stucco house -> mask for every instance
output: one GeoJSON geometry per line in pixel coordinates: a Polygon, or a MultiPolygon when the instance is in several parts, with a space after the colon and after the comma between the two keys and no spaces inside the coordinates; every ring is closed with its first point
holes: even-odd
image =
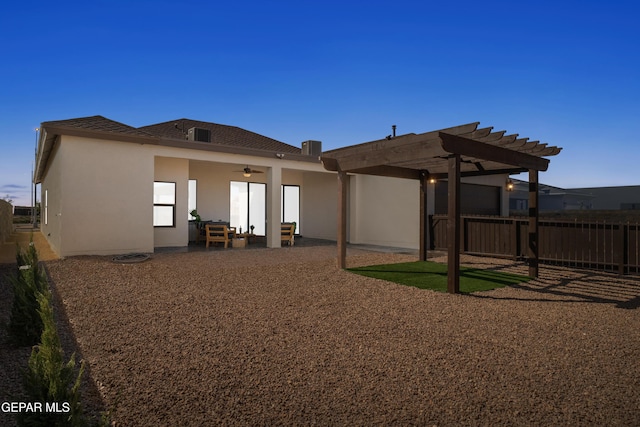
{"type": "MultiPolygon", "coordinates": [[[[584,210],[593,209],[594,199],[593,195],[579,189],[566,189],[545,184],[540,184],[539,189],[539,211],[584,210]]],[[[528,189],[529,183],[518,179],[513,179],[513,189],[510,194],[510,210],[513,212],[525,212],[528,208],[528,189]]]]}
{"type": "MultiPolygon", "coordinates": [[[[237,127],[186,119],[179,119],[137,128],[99,116],[43,122],[39,138],[34,179],[41,187],[41,231],[59,256],[98,254],[106,255],[136,252],[153,252],[156,247],[186,247],[193,238],[192,209],[196,209],[203,220],[226,221],[244,230],[253,225],[257,234],[266,236],[267,247],[280,247],[280,222],[296,220],[299,232],[305,237],[336,240],[337,204],[336,173],[326,170],[320,161],[321,147],[319,141],[306,141],[297,147],[237,127]]],[[[407,179],[354,174],[349,176],[349,207],[348,240],[352,243],[418,248],[419,206],[419,182],[407,179]]],[[[505,188],[507,174],[465,178],[464,182],[470,194],[483,194],[484,210],[494,214],[508,215],[509,201],[505,188]]],[[[435,213],[442,195],[437,182],[430,189],[428,212],[435,213]]]]}

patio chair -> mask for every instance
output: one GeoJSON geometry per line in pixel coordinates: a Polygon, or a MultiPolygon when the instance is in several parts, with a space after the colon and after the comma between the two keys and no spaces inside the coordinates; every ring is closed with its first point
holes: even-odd
{"type": "Polygon", "coordinates": [[[294,245],[294,239],[295,225],[292,223],[281,223],[281,242],[288,242],[289,245],[292,246],[294,245]]]}
{"type": "Polygon", "coordinates": [[[206,248],[208,248],[211,243],[215,243],[219,242],[224,243],[224,248],[228,248],[229,243],[233,235],[232,233],[226,225],[220,225],[206,224],[205,228],[206,248]]]}

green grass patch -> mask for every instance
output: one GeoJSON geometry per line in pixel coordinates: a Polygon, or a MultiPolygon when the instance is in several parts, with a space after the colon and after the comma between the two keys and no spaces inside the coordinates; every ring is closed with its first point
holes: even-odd
{"type": "MultiPolygon", "coordinates": [[[[444,292],[447,292],[447,265],[426,261],[377,265],[355,268],[349,268],[348,271],[365,276],[385,280],[404,285],[444,292]]],[[[490,290],[526,282],[531,278],[525,276],[483,269],[460,267],[460,293],[468,293],[490,290]]]]}

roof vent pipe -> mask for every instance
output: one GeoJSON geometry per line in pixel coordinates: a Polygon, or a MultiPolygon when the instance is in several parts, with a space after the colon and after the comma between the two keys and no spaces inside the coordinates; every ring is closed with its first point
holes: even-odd
{"type": "Polygon", "coordinates": [[[392,125],[392,133],[391,135],[387,135],[386,138],[388,140],[390,140],[396,137],[396,125],[392,125]]]}

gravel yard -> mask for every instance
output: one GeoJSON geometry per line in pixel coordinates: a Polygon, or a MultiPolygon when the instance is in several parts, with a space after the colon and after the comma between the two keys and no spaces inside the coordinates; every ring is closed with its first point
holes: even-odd
{"type": "MultiPolygon", "coordinates": [[[[117,407],[113,419],[120,425],[440,425],[640,425],[640,279],[542,266],[540,279],[523,285],[472,295],[451,295],[397,285],[338,270],[335,266],[335,246],[155,254],[150,261],[138,264],[115,264],[107,257],[76,257],[46,263],[81,355],[89,363],[91,380],[106,407],[117,407]]],[[[349,266],[416,260],[413,256],[349,249],[349,266]]],[[[462,256],[463,264],[527,274],[523,264],[462,256]]]]}

